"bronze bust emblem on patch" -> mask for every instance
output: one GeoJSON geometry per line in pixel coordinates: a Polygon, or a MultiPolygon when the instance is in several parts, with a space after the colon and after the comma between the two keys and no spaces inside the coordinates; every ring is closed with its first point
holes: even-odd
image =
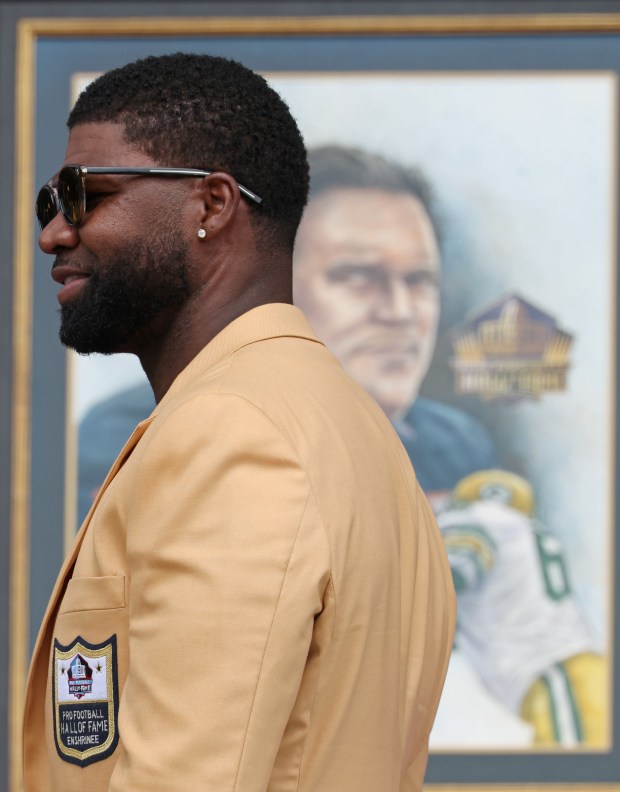
{"type": "Polygon", "coordinates": [[[118,742],[117,718],[118,714],[118,685],[116,639],[114,634],[104,643],[93,645],[78,636],[70,646],[63,646],[55,639],[52,658],[52,688],[55,743],[58,753],[63,760],[83,766],[106,758],[114,751],[118,742]]]}

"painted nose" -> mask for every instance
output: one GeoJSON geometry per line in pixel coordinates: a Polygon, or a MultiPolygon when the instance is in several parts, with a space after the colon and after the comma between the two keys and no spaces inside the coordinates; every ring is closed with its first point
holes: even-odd
{"type": "Polygon", "coordinates": [[[382,320],[388,322],[401,322],[410,321],[415,317],[415,312],[412,297],[408,286],[404,279],[397,277],[392,277],[385,283],[381,302],[378,313],[378,317],[382,320]]]}

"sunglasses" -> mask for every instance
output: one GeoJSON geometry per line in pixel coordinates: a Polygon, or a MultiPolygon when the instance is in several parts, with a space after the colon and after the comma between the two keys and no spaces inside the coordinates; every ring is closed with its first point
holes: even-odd
{"type": "MultiPolygon", "coordinates": [[[[89,174],[158,176],[183,177],[202,177],[211,175],[212,171],[196,169],[159,167],[152,168],[110,167],[91,167],[70,164],[63,167],[59,172],[56,187],[52,186],[51,181],[44,185],[39,191],[35,206],[35,210],[41,229],[45,228],[60,211],[70,226],[79,227],[86,212],[86,192],[85,177],[89,174]]],[[[248,199],[259,205],[262,201],[260,196],[238,183],[239,191],[248,199]]]]}

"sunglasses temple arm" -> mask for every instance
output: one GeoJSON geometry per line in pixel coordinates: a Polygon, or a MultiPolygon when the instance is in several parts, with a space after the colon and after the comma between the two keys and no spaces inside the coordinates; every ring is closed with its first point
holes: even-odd
{"type": "Polygon", "coordinates": [[[258,204],[262,204],[262,199],[257,195],[247,188],[240,184],[238,184],[239,189],[241,193],[251,200],[258,204]]]}

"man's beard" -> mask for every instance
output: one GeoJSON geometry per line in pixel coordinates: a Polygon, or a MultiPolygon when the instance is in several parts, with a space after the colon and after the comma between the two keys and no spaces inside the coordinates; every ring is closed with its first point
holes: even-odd
{"type": "Polygon", "coordinates": [[[83,263],[91,273],[80,295],[70,303],[61,307],[60,339],[63,344],[81,354],[101,353],[110,354],[124,347],[131,339],[147,329],[158,316],[183,304],[191,293],[187,269],[187,243],[180,233],[175,231],[148,243],[134,243],[115,256],[107,256],[103,261],[93,256],[83,263]]]}

